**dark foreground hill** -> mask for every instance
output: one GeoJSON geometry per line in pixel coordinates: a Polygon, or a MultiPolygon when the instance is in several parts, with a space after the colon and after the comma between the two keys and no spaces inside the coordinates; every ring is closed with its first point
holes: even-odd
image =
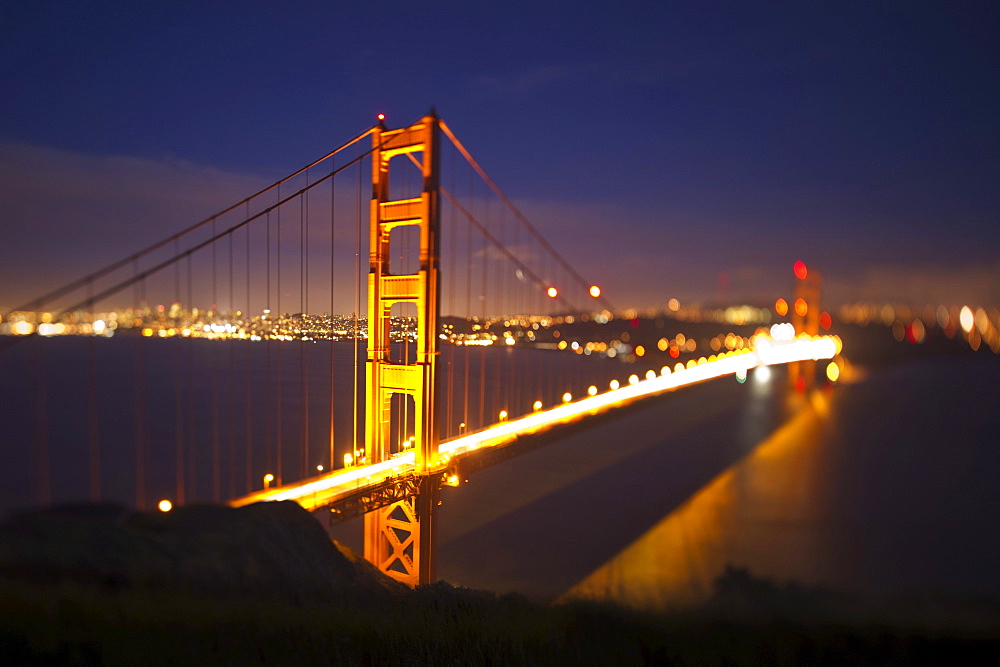
{"type": "Polygon", "coordinates": [[[936,630],[845,624],[815,611],[824,601],[806,591],[788,592],[734,570],[720,583],[717,603],[703,613],[667,617],[643,615],[605,606],[574,604],[546,608],[523,599],[452,587],[444,582],[411,590],[385,577],[360,558],[330,541],[314,518],[294,503],[265,503],[238,509],[208,506],[183,508],[167,514],[144,514],[109,505],[59,508],[20,515],[0,527],[0,651],[4,664],[149,664],[210,663],[253,664],[590,664],[927,662],[979,658],[997,652],[998,638],[989,628],[936,630]]]}

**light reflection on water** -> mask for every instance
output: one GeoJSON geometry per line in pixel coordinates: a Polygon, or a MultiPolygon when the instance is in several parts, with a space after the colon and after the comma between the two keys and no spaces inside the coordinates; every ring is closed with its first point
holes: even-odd
{"type": "Polygon", "coordinates": [[[676,610],[704,604],[712,595],[714,583],[728,565],[748,569],[754,577],[884,599],[915,595],[926,600],[941,595],[967,600],[1000,595],[999,547],[992,538],[1000,515],[1000,489],[994,480],[1000,459],[997,373],[1000,367],[993,359],[944,357],[903,365],[840,387],[830,396],[815,393],[813,400],[744,459],[724,471],[623,550],[569,588],[562,598],[605,600],[647,610],[676,610]]]}
{"type": "Polygon", "coordinates": [[[578,598],[608,600],[643,609],[671,610],[703,604],[711,595],[713,583],[728,563],[738,562],[755,572],[766,574],[775,558],[782,564],[781,575],[810,580],[823,579],[830,565],[815,546],[816,535],[809,536],[785,528],[798,519],[803,509],[814,504],[816,488],[810,483],[818,457],[813,441],[820,419],[813,405],[804,408],[745,459],[724,471],[683,505],[566,593],[564,599],[578,598]]]}

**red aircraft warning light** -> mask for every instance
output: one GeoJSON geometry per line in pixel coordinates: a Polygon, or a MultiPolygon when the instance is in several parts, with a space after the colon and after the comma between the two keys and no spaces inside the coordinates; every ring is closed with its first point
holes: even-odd
{"type": "Polygon", "coordinates": [[[794,264],[793,269],[795,275],[798,279],[803,280],[807,277],[808,273],[808,269],[804,262],[800,261],[796,261],[794,264]]]}

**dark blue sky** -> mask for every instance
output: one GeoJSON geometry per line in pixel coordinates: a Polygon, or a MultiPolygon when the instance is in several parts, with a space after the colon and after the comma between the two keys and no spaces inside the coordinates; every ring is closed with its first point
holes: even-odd
{"type": "Polygon", "coordinates": [[[100,260],[115,258],[206,215],[266,180],[285,174],[370,125],[376,112],[386,112],[390,127],[415,120],[433,104],[499,183],[574,264],[591,268],[618,305],[650,306],[671,296],[701,300],[715,295],[719,271],[729,273],[731,297],[764,298],[788,285],[791,262],[801,258],[824,271],[834,301],[866,297],[955,302],[1000,302],[1000,46],[1000,5],[986,2],[592,3],[539,1],[526,3],[162,3],[14,2],[0,8],[0,151],[0,175],[18,174],[0,192],[7,249],[0,276],[7,292],[30,293],[61,277],[57,267],[36,281],[25,266],[45,257],[55,267],[75,265],[72,229],[87,225],[89,236],[102,239],[100,260]],[[123,187],[135,187],[136,173],[162,180],[159,197],[184,199],[158,227],[124,235],[114,221],[123,187]],[[109,213],[74,216],[68,185],[52,186],[68,164],[91,177],[76,189],[99,190],[109,213]],[[195,193],[177,171],[218,180],[218,190],[195,193]]]}

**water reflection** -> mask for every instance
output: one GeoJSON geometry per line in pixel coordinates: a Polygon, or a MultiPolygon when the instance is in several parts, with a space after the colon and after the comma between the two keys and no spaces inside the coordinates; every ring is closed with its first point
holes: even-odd
{"type": "Polygon", "coordinates": [[[609,600],[640,609],[675,610],[702,604],[709,598],[715,580],[731,562],[748,568],[756,574],[826,585],[842,580],[841,561],[822,522],[814,520],[823,512],[825,494],[821,471],[824,455],[819,433],[827,412],[827,399],[817,393],[789,421],[762,443],[750,456],[722,473],[685,503],[624,550],[568,591],[562,598],[609,600]]]}

